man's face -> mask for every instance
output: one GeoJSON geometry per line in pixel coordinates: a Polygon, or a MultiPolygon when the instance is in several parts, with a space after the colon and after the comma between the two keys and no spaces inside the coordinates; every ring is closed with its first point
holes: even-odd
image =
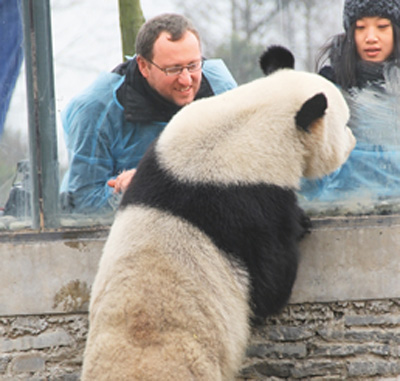
{"type": "Polygon", "coordinates": [[[183,106],[193,101],[200,87],[202,73],[202,69],[191,73],[186,68],[180,74],[168,76],[162,71],[156,65],[163,69],[178,66],[185,66],[201,60],[201,53],[199,40],[192,32],[186,32],[180,40],[174,41],[170,41],[170,35],[166,32],[162,32],[154,44],[152,61],[154,65],[143,58],[139,56],[138,61],[139,68],[142,74],[147,80],[151,87],[155,89],[160,95],[179,106],[183,106]]]}

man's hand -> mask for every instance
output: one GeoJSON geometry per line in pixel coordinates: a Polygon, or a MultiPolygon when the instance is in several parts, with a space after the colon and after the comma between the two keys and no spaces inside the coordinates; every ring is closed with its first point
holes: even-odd
{"type": "Polygon", "coordinates": [[[116,193],[125,192],[131,181],[136,172],[136,169],[132,169],[130,170],[124,171],[114,179],[110,179],[107,183],[109,186],[114,188],[114,193],[116,193]]]}

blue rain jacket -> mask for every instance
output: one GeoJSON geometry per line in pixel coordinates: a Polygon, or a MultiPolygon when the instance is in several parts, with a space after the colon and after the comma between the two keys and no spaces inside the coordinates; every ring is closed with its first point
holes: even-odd
{"type": "MultiPolygon", "coordinates": [[[[137,122],[133,123],[126,121],[123,107],[118,101],[116,93],[124,81],[125,77],[113,72],[100,75],[96,81],[82,93],[73,99],[61,114],[69,158],[69,167],[62,181],[60,192],[65,200],[66,194],[74,212],[98,212],[117,208],[120,199],[107,184],[108,180],[115,177],[124,170],[135,168],[150,144],[161,132],[166,127],[166,122],[137,122]]],[[[237,86],[236,82],[222,60],[216,59],[211,59],[204,62],[203,74],[210,84],[214,94],[222,93],[237,86]]]]}
{"type": "Polygon", "coordinates": [[[0,0],[0,136],[2,133],[4,124],[10,101],[20,69],[23,57],[23,37],[21,15],[21,0],[0,0]]]}
{"type": "Polygon", "coordinates": [[[345,164],[335,172],[319,180],[303,180],[299,195],[300,202],[305,209],[317,212],[336,209],[341,213],[364,213],[388,204],[395,204],[400,198],[400,88],[399,84],[400,78],[398,68],[394,68],[384,84],[380,86],[368,86],[362,89],[352,90],[351,94],[343,92],[351,111],[349,126],[352,130],[357,140],[357,144],[345,164]]]}

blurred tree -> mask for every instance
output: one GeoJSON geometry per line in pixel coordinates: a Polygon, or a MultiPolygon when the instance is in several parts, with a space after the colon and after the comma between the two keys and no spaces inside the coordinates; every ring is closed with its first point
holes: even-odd
{"type": "Polygon", "coordinates": [[[236,80],[240,83],[246,83],[263,75],[257,63],[261,52],[265,48],[260,44],[256,44],[250,43],[237,35],[232,34],[230,44],[220,44],[215,50],[214,55],[224,60],[224,61],[229,68],[236,80]]]}
{"type": "Polygon", "coordinates": [[[342,32],[342,16],[343,0],[332,2],[328,0],[292,0],[285,13],[284,17],[287,21],[285,30],[290,47],[296,54],[296,58],[300,67],[305,70],[312,71],[316,70],[316,58],[321,48],[328,40],[332,35],[342,32]]]}
{"type": "Polygon", "coordinates": [[[216,2],[215,0],[205,0],[194,9],[186,0],[176,0],[178,7],[182,8],[184,13],[194,21],[201,34],[205,47],[205,54],[222,58],[227,64],[238,83],[245,83],[262,75],[261,71],[255,63],[265,46],[262,41],[267,33],[271,23],[289,4],[291,0],[224,0],[216,2]],[[211,14],[209,9],[214,9],[211,14]],[[216,36],[220,36],[219,40],[216,36]]]}
{"type": "Polygon", "coordinates": [[[137,33],[141,26],[145,21],[142,10],[140,0],[119,0],[119,8],[120,24],[122,47],[123,60],[125,61],[127,56],[132,56],[135,51],[135,42],[137,33]]]}
{"type": "Polygon", "coordinates": [[[340,32],[341,24],[341,13],[343,0],[337,1],[325,0],[204,0],[194,5],[194,1],[186,0],[173,0],[177,7],[187,16],[192,19],[201,34],[204,45],[204,52],[206,56],[217,56],[224,59],[238,83],[243,83],[262,75],[257,64],[260,53],[269,45],[278,44],[288,47],[296,56],[296,68],[311,71],[315,70],[315,57],[319,49],[330,36],[340,32]]]}

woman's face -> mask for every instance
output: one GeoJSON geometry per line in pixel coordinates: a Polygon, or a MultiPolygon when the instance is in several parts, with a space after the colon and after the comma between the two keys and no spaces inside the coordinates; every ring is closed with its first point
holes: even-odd
{"type": "Polygon", "coordinates": [[[355,43],[359,57],[363,60],[373,62],[383,62],[391,55],[394,47],[393,27],[390,20],[386,18],[374,17],[365,17],[356,21],[355,34],[355,43]]]}

